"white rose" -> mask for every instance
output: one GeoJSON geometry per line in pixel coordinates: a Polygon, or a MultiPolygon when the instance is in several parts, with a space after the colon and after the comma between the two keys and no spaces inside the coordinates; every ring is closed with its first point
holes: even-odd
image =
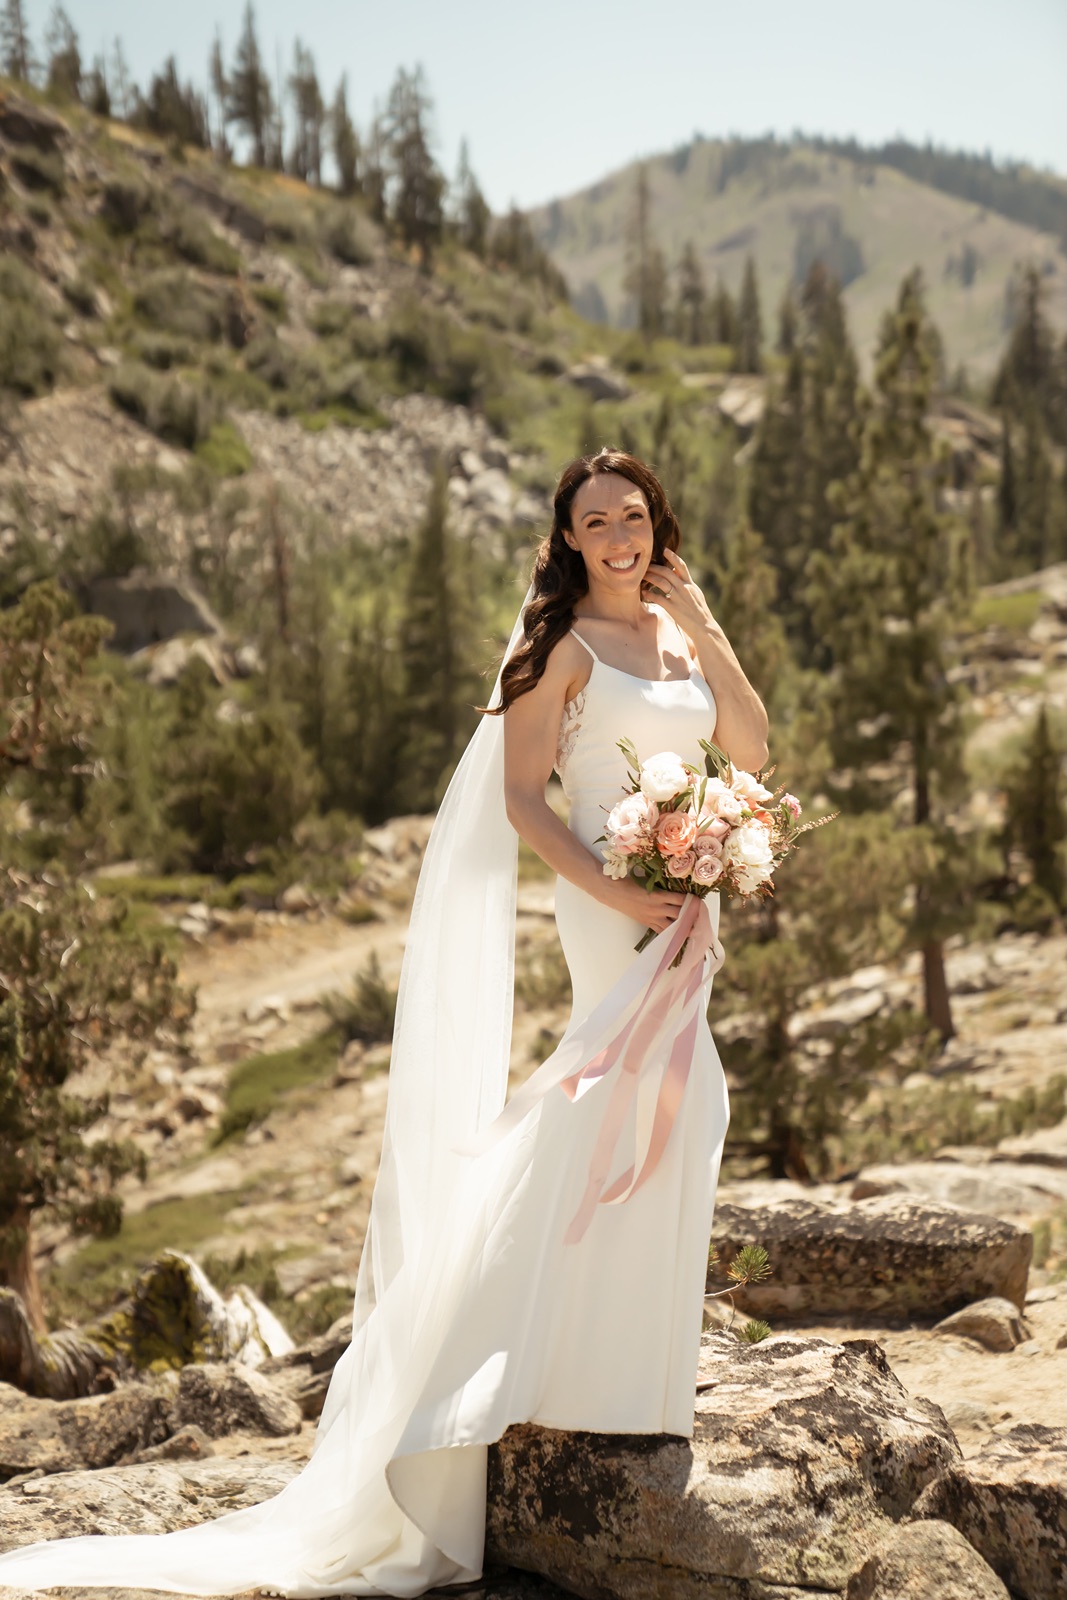
{"type": "Polygon", "coordinates": [[[772,791],[768,789],[752,774],[742,769],[738,769],[731,764],[731,785],[752,810],[762,806],[774,797],[772,791]]]}
{"type": "Polygon", "coordinates": [[[672,752],[664,752],[651,757],[642,764],[640,787],[642,793],[657,803],[669,802],[680,792],[690,786],[692,780],[684,765],[680,756],[672,752]]]}
{"type": "Polygon", "coordinates": [[[716,814],[725,821],[735,825],[741,822],[745,804],[743,800],[730,789],[724,789],[716,798],[714,803],[716,814]]]}
{"type": "Polygon", "coordinates": [[[772,875],[774,863],[769,834],[764,825],[754,820],[749,820],[737,827],[724,842],[722,860],[732,868],[735,881],[742,892],[751,892],[772,875]]]}

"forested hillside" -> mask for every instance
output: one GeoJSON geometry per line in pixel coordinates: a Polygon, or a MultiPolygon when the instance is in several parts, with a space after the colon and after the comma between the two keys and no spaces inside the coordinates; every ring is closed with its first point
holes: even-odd
{"type": "Polygon", "coordinates": [[[943,337],[948,368],[983,384],[1000,360],[1013,321],[1023,272],[1032,263],[1046,283],[1050,319],[1061,332],[1067,325],[1067,181],[1027,170],[998,168],[991,160],[895,143],[870,150],[852,142],[795,137],[790,140],[696,139],[674,151],[620,168],[593,186],[529,213],[534,232],[563,272],[576,303],[589,315],[623,325],[638,320],[637,300],[631,279],[635,229],[645,228],[663,257],[665,314],[672,314],[696,266],[712,300],[721,289],[737,297],[747,257],[752,256],[768,305],[774,309],[788,288],[798,289],[813,260],[821,258],[839,279],[862,364],[869,371],[883,306],[904,273],[920,266],[927,282],[929,307],[943,337]]]}
{"type": "MultiPolygon", "coordinates": [[[[265,72],[250,8],[234,59],[213,58],[204,93],[167,63],[141,87],[114,60],[86,66],[70,23],[53,32],[39,67],[18,46],[19,5],[7,0],[0,103],[0,1278],[19,1286],[42,1327],[31,1224],[45,1215],[52,1249],[79,1230],[114,1234],[122,1213],[114,1183],[193,1143],[237,1149],[291,1095],[331,1081],[346,1046],[387,1067],[394,973],[368,964],[349,995],[316,1001],[271,1054],[262,1015],[238,1036],[197,1033],[182,976],[190,955],[321,922],[364,957],[375,924],[395,957],[426,826],[395,819],[431,814],[472,727],[563,465],[580,451],[615,443],[653,462],[681,519],[685,553],[771,715],[771,757],[810,813],[842,812],[805,841],[773,901],[728,913],[730,960],[715,988],[736,1083],[730,1153],[749,1173],[832,1179],[874,1157],[925,1153],[949,1127],[960,1143],[990,1144],[1062,1116],[1062,1080],[955,1079],[961,1009],[945,956],[1002,937],[1048,940],[1063,930],[1064,563],[1067,558],[1067,350],[1058,318],[1065,265],[1050,234],[1005,301],[1005,278],[1038,234],[880,165],[776,145],[758,160],[712,140],[644,171],[606,181],[600,193],[535,219],[490,215],[467,157],[451,182],[432,157],[433,100],[422,74],[401,69],[375,124],[359,129],[298,40],[282,103],[265,72]],[[912,988],[884,986],[839,1029],[811,1021],[858,971],[911,963],[912,988]],[[613,300],[626,271],[637,311],[632,329],[589,322],[569,300],[558,262],[613,300]],[[694,245],[677,295],[666,266],[689,237],[694,245]],[[961,394],[954,367],[963,358],[989,379],[961,394]],[[919,242],[937,240],[925,274],[912,270],[919,242]],[[716,290],[700,259],[714,248],[723,281],[716,290]],[[698,234],[690,191],[708,197],[698,234]]],[[[520,949],[518,992],[527,1056],[552,1039],[567,983],[539,910],[520,949]]],[[[542,894],[538,862],[522,855],[523,883],[542,894]]],[[[223,1223],[198,1213],[201,1240],[223,1223]]]]}

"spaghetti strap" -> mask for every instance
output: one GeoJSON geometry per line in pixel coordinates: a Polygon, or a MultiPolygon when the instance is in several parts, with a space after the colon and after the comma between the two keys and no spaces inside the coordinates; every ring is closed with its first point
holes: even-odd
{"type": "Polygon", "coordinates": [[[572,636],[583,646],[592,658],[593,661],[599,663],[600,659],[589,643],[573,627],[570,631],[572,636]]]}

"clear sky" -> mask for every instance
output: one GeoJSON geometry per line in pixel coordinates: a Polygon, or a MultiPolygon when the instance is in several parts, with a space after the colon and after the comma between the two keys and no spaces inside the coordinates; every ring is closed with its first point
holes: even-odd
{"type": "MultiPolygon", "coordinates": [[[[663,0],[255,0],[260,45],[272,70],[279,48],[287,71],[297,34],[313,53],[327,99],[347,69],[351,109],[361,128],[384,97],[398,66],[423,65],[434,101],[437,157],[451,176],[463,136],[468,138],[472,165],[494,210],[531,205],[572,192],[634,158],[672,148],[699,132],[706,135],[816,132],[873,142],[896,136],[1032,162],[1067,174],[1067,0],[663,0]]],[[[244,0],[64,0],[87,59],[120,34],[134,77],[142,84],[172,51],[183,75],[205,83],[208,52],[217,24],[230,60],[244,13],[244,0]]],[[[39,41],[52,0],[25,0],[32,31],[39,41]]]]}

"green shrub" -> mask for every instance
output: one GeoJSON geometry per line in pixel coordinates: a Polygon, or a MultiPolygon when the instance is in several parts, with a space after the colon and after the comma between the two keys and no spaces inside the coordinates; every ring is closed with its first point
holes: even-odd
{"type": "Polygon", "coordinates": [[[406,388],[422,388],[458,405],[480,404],[488,393],[497,392],[503,384],[504,364],[501,346],[484,332],[463,326],[444,313],[411,299],[402,304],[390,324],[385,348],[393,361],[399,382],[406,388]]]}
{"type": "Polygon", "coordinates": [[[251,292],[254,299],[277,321],[286,322],[288,314],[287,300],[284,288],[270,283],[252,284],[251,292]]]}
{"type": "Polygon", "coordinates": [[[176,378],[163,378],[138,363],[129,363],[116,370],[109,383],[109,392],[114,402],[136,420],[166,442],[191,450],[208,438],[218,419],[218,407],[213,397],[176,378]]]}
{"type": "Polygon", "coordinates": [[[149,333],[136,338],[133,347],[138,358],[154,370],[165,371],[177,366],[188,365],[193,359],[193,346],[185,341],[166,335],[149,333]]]}
{"type": "Polygon", "coordinates": [[[366,966],[358,973],[349,994],[336,993],[326,997],[324,1006],[336,1028],[343,1044],[356,1040],[368,1045],[392,1041],[397,1003],[397,990],[388,985],[383,978],[377,953],[373,952],[366,966]]]}
{"type": "Polygon", "coordinates": [[[61,155],[57,152],[38,150],[28,144],[18,147],[11,157],[11,167],[14,174],[27,189],[49,192],[60,198],[65,193],[66,181],[65,166],[61,155]]]}
{"type": "Polygon", "coordinates": [[[62,338],[54,317],[43,298],[33,274],[18,260],[0,255],[0,391],[6,389],[27,397],[41,394],[52,388],[64,371],[65,361],[62,338]]]}
{"type": "Polygon", "coordinates": [[[376,257],[374,232],[370,224],[360,211],[351,205],[338,205],[331,209],[323,219],[322,236],[324,245],[336,259],[346,265],[361,266],[370,264],[376,257]]]}
{"type": "Polygon", "coordinates": [[[224,336],[226,324],[225,292],[196,280],[183,269],[164,269],[151,274],[140,284],[133,297],[133,308],[136,315],[153,328],[198,341],[217,341],[224,336]]]}
{"type": "Polygon", "coordinates": [[[113,179],[105,182],[100,204],[100,216],[111,231],[123,235],[133,234],[155,207],[155,196],[149,186],[139,179],[113,179]]]}
{"type": "Polygon", "coordinates": [[[172,201],[161,227],[161,238],[184,260],[210,271],[233,276],[240,270],[241,257],[232,245],[215,233],[206,219],[192,208],[172,201]]]}
{"type": "Polygon", "coordinates": [[[332,1027],[305,1043],[284,1051],[255,1055],[240,1063],[231,1073],[227,1088],[225,1109],[213,1139],[216,1145],[261,1122],[293,1091],[320,1081],[335,1068],[339,1055],[339,1036],[337,1030],[332,1027]]]}
{"type": "Polygon", "coordinates": [[[250,470],[253,464],[252,454],[246,442],[235,425],[227,419],[214,424],[210,429],[208,435],[196,445],[196,454],[220,477],[237,477],[250,470]]]}

